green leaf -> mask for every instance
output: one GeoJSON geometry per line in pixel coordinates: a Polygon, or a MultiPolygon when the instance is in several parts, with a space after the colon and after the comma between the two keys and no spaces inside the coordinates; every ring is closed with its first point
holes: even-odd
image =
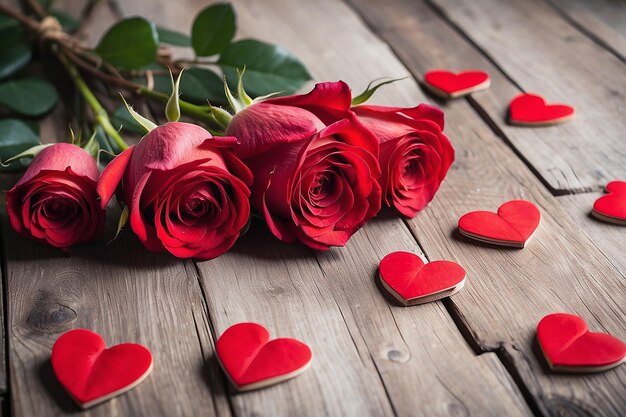
{"type": "Polygon", "coordinates": [[[135,120],[131,115],[127,108],[123,105],[115,110],[112,115],[111,120],[112,125],[117,129],[121,128],[122,129],[128,132],[142,135],[145,134],[144,128],[138,123],[135,120]]]}
{"type": "Polygon", "coordinates": [[[228,126],[232,120],[233,116],[227,111],[219,107],[214,106],[210,106],[211,113],[216,120],[225,130],[228,126]]]}
{"type": "Polygon", "coordinates": [[[52,5],[54,0],[37,0],[40,5],[46,10],[49,10],[52,5]]]}
{"type": "Polygon", "coordinates": [[[116,240],[119,235],[121,231],[127,223],[129,219],[129,209],[127,205],[123,203],[123,208],[120,214],[120,216],[118,222],[117,229],[115,235],[108,243],[109,244],[116,240]]]}
{"type": "MultiPolygon", "coordinates": [[[[103,170],[105,166],[109,163],[114,159],[116,155],[116,151],[112,147],[102,127],[98,125],[94,128],[94,133],[96,136],[100,150],[97,155],[96,159],[99,169],[103,170]]],[[[118,153],[122,151],[116,148],[118,153]]]]}
{"type": "Polygon", "coordinates": [[[11,80],[0,84],[0,104],[1,104],[19,113],[30,116],[37,116],[45,113],[52,109],[58,100],[58,95],[54,86],[50,83],[44,80],[35,78],[25,78],[17,80],[11,80]]]}
{"type": "Polygon", "coordinates": [[[5,18],[0,20],[0,79],[8,77],[12,75],[29,63],[32,57],[32,51],[30,46],[24,38],[23,30],[14,19],[7,19],[5,18]]]}
{"type": "Polygon", "coordinates": [[[148,119],[144,117],[134,110],[126,101],[124,97],[120,94],[124,104],[130,115],[142,128],[144,133],[148,133],[157,127],[155,123],[148,119]]]}
{"type": "Polygon", "coordinates": [[[191,38],[184,34],[161,27],[157,27],[157,31],[160,42],[176,46],[187,47],[191,47],[191,38]]]}
{"type": "Polygon", "coordinates": [[[93,158],[97,158],[99,154],[100,150],[100,147],[96,132],[94,131],[92,135],[88,141],[84,144],[83,149],[89,153],[93,158]]]}
{"type": "Polygon", "coordinates": [[[20,23],[16,20],[7,16],[3,15],[0,14],[0,31],[2,31],[9,28],[15,28],[20,27],[20,23]]]}
{"type": "Polygon", "coordinates": [[[210,70],[197,67],[191,67],[185,71],[185,75],[180,82],[182,97],[189,101],[206,104],[207,101],[214,103],[223,103],[225,100],[224,96],[223,83],[222,79],[216,74],[210,70]]]}
{"type": "MultiPolygon", "coordinates": [[[[100,125],[99,125],[95,127],[93,134],[95,134],[100,150],[99,155],[99,157],[102,152],[107,152],[113,154],[115,154],[114,153],[104,131],[100,125]]],[[[123,106],[124,110],[126,110],[123,106]]]]}
{"type": "Polygon", "coordinates": [[[389,84],[405,79],[406,77],[401,78],[391,79],[386,81],[382,81],[377,84],[374,84],[381,79],[371,81],[366,88],[361,94],[357,96],[352,99],[352,105],[354,106],[365,103],[376,91],[376,90],[385,85],[389,84]]]}
{"type": "Polygon", "coordinates": [[[246,107],[244,103],[243,103],[234,96],[231,91],[227,82],[226,77],[225,77],[223,82],[224,90],[225,95],[231,108],[235,114],[239,112],[244,109],[246,107]]]}
{"type": "Polygon", "coordinates": [[[244,87],[243,80],[246,68],[245,67],[241,70],[237,69],[238,79],[237,90],[238,98],[246,107],[252,104],[253,100],[246,92],[244,87]]]}
{"type": "Polygon", "coordinates": [[[22,120],[23,124],[24,122],[38,137],[40,134],[40,126],[38,121],[33,119],[22,120]]]}
{"type": "Polygon", "coordinates": [[[12,162],[27,158],[31,159],[38,155],[41,151],[54,144],[39,144],[41,145],[36,145],[10,158],[5,161],[0,161],[0,166],[5,167],[3,168],[8,168],[12,162]]]}
{"type": "Polygon", "coordinates": [[[155,62],[158,48],[159,40],[155,25],[151,22],[141,17],[133,17],[122,20],[109,29],[96,48],[96,52],[104,59],[108,62],[118,67],[129,70],[140,68],[149,64],[155,62]]]}
{"type": "Polygon", "coordinates": [[[307,81],[311,79],[311,75],[302,63],[292,54],[283,47],[269,44],[260,41],[249,39],[245,39],[230,44],[227,49],[223,51],[217,63],[229,79],[236,79],[238,69],[246,68],[246,78],[244,82],[246,91],[254,96],[269,94],[278,91],[283,91],[287,93],[293,93],[307,81]]]}
{"type": "Polygon", "coordinates": [[[80,24],[80,20],[69,14],[63,11],[59,10],[53,10],[49,13],[58,20],[62,27],[64,31],[69,33],[73,32],[78,29],[80,24]]]}
{"type": "MultiPolygon", "coordinates": [[[[39,145],[39,138],[26,124],[19,120],[15,119],[4,119],[0,121],[0,160],[4,161],[34,146],[39,145]]],[[[12,163],[7,167],[0,167],[0,171],[6,171],[19,170],[24,168],[29,164],[23,161],[17,161],[12,163]]]]}
{"type": "Polygon", "coordinates": [[[191,39],[193,48],[197,56],[208,56],[217,54],[221,52],[227,47],[234,36],[236,30],[235,13],[231,5],[226,3],[222,3],[209,6],[198,14],[192,26],[191,39]]]}
{"type": "Polygon", "coordinates": [[[182,75],[184,70],[181,70],[175,82],[172,73],[170,69],[170,76],[172,87],[172,92],[166,104],[165,112],[168,122],[177,122],[180,118],[181,115],[179,99],[180,83],[182,75]]]}

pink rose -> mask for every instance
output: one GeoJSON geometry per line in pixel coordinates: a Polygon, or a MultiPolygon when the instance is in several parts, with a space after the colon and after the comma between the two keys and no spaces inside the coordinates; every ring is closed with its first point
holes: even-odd
{"type": "Polygon", "coordinates": [[[252,105],[237,113],[228,127],[226,133],[237,137],[242,143],[235,151],[251,169],[255,177],[251,192],[252,204],[261,212],[274,235],[286,243],[298,240],[315,249],[327,249],[332,246],[342,246],[363,225],[379,211],[381,204],[381,190],[377,181],[380,171],[377,160],[378,140],[363,126],[349,109],[351,99],[350,90],[344,82],[318,84],[311,93],[267,100],[252,105]]]}
{"type": "Polygon", "coordinates": [[[121,180],[126,203],[130,209],[130,223],[133,230],[147,249],[157,252],[166,250],[180,258],[194,257],[205,259],[215,258],[228,250],[234,243],[248,222],[250,211],[248,186],[252,181],[250,170],[230,151],[237,143],[237,139],[232,137],[214,137],[204,129],[196,125],[179,122],[170,122],[151,131],[136,145],[124,151],[109,164],[101,175],[98,185],[98,192],[101,197],[101,206],[105,207],[121,180]]]}
{"type": "Polygon", "coordinates": [[[380,142],[380,163],[382,174],[380,181],[385,202],[389,206],[393,205],[399,212],[412,218],[432,200],[454,159],[454,151],[448,138],[443,134],[444,116],[442,111],[430,105],[422,104],[414,108],[400,108],[364,105],[354,107],[353,110],[361,122],[376,135],[380,142]]]}
{"type": "Polygon", "coordinates": [[[6,195],[6,206],[11,225],[17,233],[65,250],[74,244],[98,239],[103,234],[105,211],[98,206],[96,187],[99,172],[95,161],[83,148],[67,143],[58,143],[45,148],[35,157],[23,176],[6,195]]]}

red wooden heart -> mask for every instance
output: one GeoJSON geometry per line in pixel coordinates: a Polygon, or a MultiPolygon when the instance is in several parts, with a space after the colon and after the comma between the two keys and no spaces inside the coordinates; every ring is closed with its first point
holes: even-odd
{"type": "Polygon", "coordinates": [[[144,380],[151,371],[153,362],[151,353],[145,346],[129,343],[120,344],[107,349],[104,341],[99,334],[85,329],[77,329],[66,332],[59,337],[52,348],[51,361],[53,369],[58,379],[63,386],[82,408],[86,408],[107,400],[131,389],[144,380]]]}
{"type": "Polygon", "coordinates": [[[420,257],[412,253],[399,251],[388,254],[381,261],[379,267],[379,274],[383,285],[387,291],[405,306],[424,303],[450,296],[458,291],[463,287],[466,275],[465,270],[458,264],[448,261],[435,261],[425,264],[420,257]]]}
{"type": "Polygon", "coordinates": [[[547,105],[544,99],[538,95],[524,93],[515,97],[509,104],[509,119],[511,124],[526,126],[542,126],[556,124],[564,122],[573,117],[574,113],[573,107],[563,104],[555,104],[547,105]]]}
{"type": "Polygon", "coordinates": [[[499,245],[523,248],[528,240],[532,237],[540,222],[540,213],[536,206],[529,201],[521,200],[511,200],[501,205],[496,213],[485,211],[477,211],[468,213],[464,215],[459,219],[458,226],[460,233],[467,237],[488,243],[499,245]]]}
{"type": "Polygon", "coordinates": [[[566,372],[592,372],[603,371],[618,366],[626,360],[626,345],[618,339],[605,333],[594,333],[590,332],[584,320],[576,315],[559,313],[546,316],[539,323],[537,329],[537,337],[543,353],[551,369],[566,372]]]}
{"type": "Polygon", "coordinates": [[[489,75],[485,71],[473,70],[460,72],[456,74],[446,70],[435,70],[427,72],[424,76],[424,80],[427,87],[436,94],[445,98],[451,98],[463,96],[476,91],[483,90],[489,87],[490,83],[489,75]]]}
{"type": "Polygon", "coordinates": [[[622,181],[611,181],[606,187],[607,195],[600,197],[594,204],[592,214],[597,218],[601,220],[621,225],[626,225],[626,182],[622,181]]]}
{"type": "Polygon", "coordinates": [[[301,374],[310,366],[312,355],[310,348],[305,344],[295,339],[283,338],[271,340],[268,330],[257,323],[239,323],[228,328],[219,338],[216,345],[217,356],[222,367],[233,384],[238,390],[243,391],[260,388],[287,380],[301,374]]]}

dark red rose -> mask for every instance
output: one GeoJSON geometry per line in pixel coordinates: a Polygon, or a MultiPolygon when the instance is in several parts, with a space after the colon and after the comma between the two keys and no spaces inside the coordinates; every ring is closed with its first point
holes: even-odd
{"type": "Polygon", "coordinates": [[[237,113],[227,129],[227,134],[237,137],[242,143],[236,152],[250,168],[255,177],[251,192],[252,204],[261,212],[274,235],[286,242],[298,240],[315,249],[327,249],[332,246],[343,246],[353,234],[379,211],[381,204],[381,190],[377,180],[380,175],[377,159],[379,142],[358,120],[349,109],[351,100],[350,91],[344,82],[318,84],[313,91],[307,94],[267,100],[252,105],[237,113]]]}
{"type": "Polygon", "coordinates": [[[380,181],[383,192],[383,197],[387,205],[393,205],[400,213],[412,218],[432,200],[454,159],[454,150],[448,138],[443,134],[444,116],[442,111],[430,105],[422,104],[414,108],[403,108],[363,105],[354,107],[353,110],[361,122],[376,135],[380,142],[380,163],[382,174],[380,181]]]}
{"type": "Polygon", "coordinates": [[[166,250],[180,258],[195,257],[202,259],[211,259],[223,254],[233,245],[248,221],[250,213],[248,185],[253,181],[250,171],[231,151],[238,139],[231,137],[214,137],[202,127],[188,123],[172,122],[156,128],[146,135],[139,143],[120,154],[106,168],[99,179],[98,190],[104,208],[121,181],[126,202],[130,208],[130,225],[147,249],[157,252],[166,250]]]}
{"type": "Polygon", "coordinates": [[[6,195],[6,205],[10,222],[14,230],[20,234],[62,249],[66,249],[75,244],[100,238],[103,232],[105,213],[98,203],[96,189],[99,172],[95,161],[83,148],[67,143],[58,143],[45,148],[35,157],[23,176],[6,195]]]}

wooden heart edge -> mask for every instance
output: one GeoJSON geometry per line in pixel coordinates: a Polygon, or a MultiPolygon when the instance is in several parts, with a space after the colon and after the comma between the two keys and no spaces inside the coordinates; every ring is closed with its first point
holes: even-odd
{"type": "Polygon", "coordinates": [[[491,85],[491,81],[488,77],[488,79],[477,85],[461,90],[450,93],[443,90],[430,84],[424,80],[422,83],[426,89],[428,89],[432,93],[441,98],[448,99],[459,98],[470,94],[476,92],[486,90],[491,85]]]}
{"type": "Polygon", "coordinates": [[[390,286],[387,283],[382,277],[383,276],[379,273],[378,277],[382,286],[385,290],[405,307],[423,304],[449,297],[457,293],[464,287],[467,276],[466,274],[460,282],[451,287],[443,289],[435,293],[423,296],[405,299],[390,286]]]}

